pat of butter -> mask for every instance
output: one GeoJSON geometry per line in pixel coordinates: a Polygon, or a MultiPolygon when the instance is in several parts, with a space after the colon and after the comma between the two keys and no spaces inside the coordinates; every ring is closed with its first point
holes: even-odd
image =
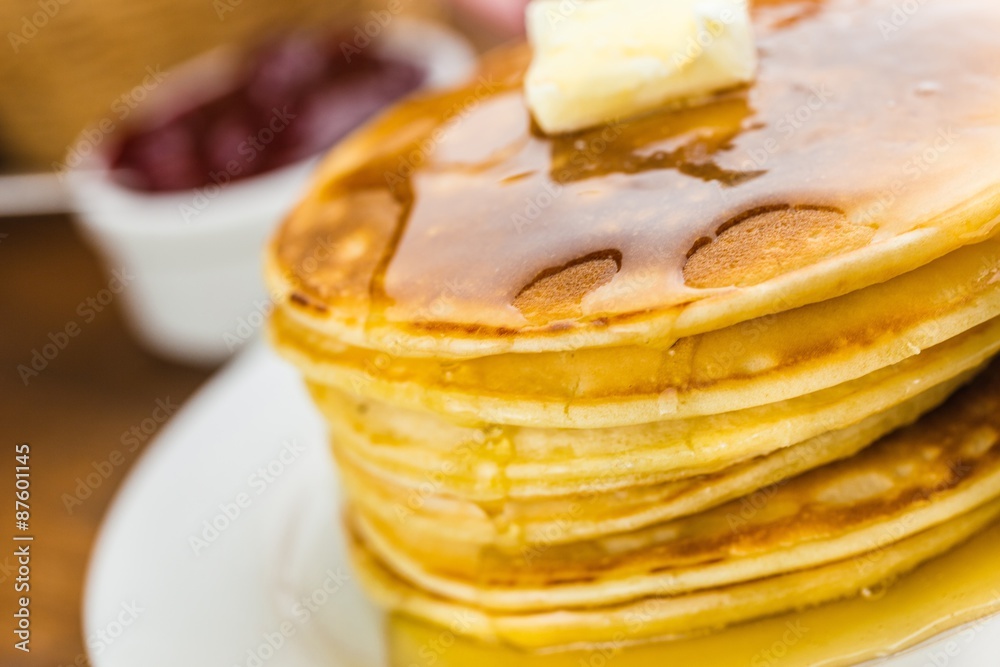
{"type": "Polygon", "coordinates": [[[539,126],[548,134],[564,133],[623,119],[666,105],[680,104],[753,79],[758,62],[746,0],[533,0],[527,9],[527,29],[534,56],[525,80],[526,99],[539,126]]]}

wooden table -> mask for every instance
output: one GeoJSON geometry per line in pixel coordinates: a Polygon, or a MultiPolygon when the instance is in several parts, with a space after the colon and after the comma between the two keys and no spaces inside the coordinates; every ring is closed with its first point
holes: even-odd
{"type": "MultiPolygon", "coordinates": [[[[122,449],[122,435],[151,417],[159,399],[181,404],[213,371],[187,368],[161,361],[140,349],[126,331],[117,302],[87,321],[77,311],[108,284],[96,257],[75,233],[67,216],[0,219],[0,546],[0,666],[82,667],[87,664],[81,622],[84,578],[89,557],[103,513],[148,439],[82,501],[68,509],[66,498],[76,493],[78,484],[106,462],[111,452],[122,449]],[[14,592],[13,553],[15,444],[26,441],[31,444],[32,492],[30,533],[35,535],[31,582],[32,641],[29,655],[14,650],[12,614],[19,594],[14,592]],[[82,329],[37,375],[24,382],[17,366],[30,364],[34,350],[40,350],[73,321],[82,329]]],[[[459,14],[450,18],[481,52],[507,39],[490,25],[459,14]]],[[[442,17],[445,5],[419,5],[424,13],[442,17]]]]}
{"type": "Polygon", "coordinates": [[[81,620],[84,578],[89,556],[103,513],[148,440],[116,464],[107,462],[111,452],[124,449],[122,436],[152,416],[158,400],[180,405],[209,375],[211,370],[186,368],[158,360],[138,348],[125,329],[117,302],[98,313],[85,303],[107,285],[96,258],[74,232],[67,218],[59,216],[0,220],[0,507],[0,665],[86,666],[81,620]],[[15,593],[14,523],[15,443],[27,441],[31,447],[31,513],[29,534],[33,535],[31,571],[31,651],[28,655],[14,649],[13,614],[19,593],[15,593]],[[26,385],[17,366],[31,364],[33,349],[39,351],[72,321],[81,328],[36,376],[29,376],[26,385]],[[85,479],[99,469],[108,473],[107,478],[91,476],[90,486],[85,479]]]}

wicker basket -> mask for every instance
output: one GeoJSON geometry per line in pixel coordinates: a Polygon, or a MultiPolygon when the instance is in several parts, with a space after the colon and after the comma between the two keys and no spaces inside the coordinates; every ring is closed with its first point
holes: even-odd
{"type": "MultiPolygon", "coordinates": [[[[0,151],[18,168],[57,168],[80,129],[106,118],[117,123],[123,110],[121,96],[139,85],[155,83],[153,74],[210,48],[225,43],[251,43],[269,34],[303,24],[340,21],[349,26],[352,19],[387,1],[381,0],[40,0],[3,0],[0,4],[0,24],[6,29],[7,54],[0,58],[0,151]]],[[[424,0],[396,0],[408,11],[437,3],[424,0]]]]}

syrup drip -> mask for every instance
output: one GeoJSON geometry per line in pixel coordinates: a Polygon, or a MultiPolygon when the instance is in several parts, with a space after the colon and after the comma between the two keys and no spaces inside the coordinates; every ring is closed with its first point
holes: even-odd
{"type": "MultiPolygon", "coordinates": [[[[356,258],[336,257],[337,269],[298,276],[301,289],[323,300],[338,291],[365,294],[362,311],[374,327],[385,323],[502,335],[547,326],[515,306],[516,297],[538,276],[595,253],[618,252],[622,264],[613,279],[588,291],[571,312],[576,321],[597,323],[678,307],[714,293],[685,281],[684,268],[693,247],[714,241],[727,224],[759,209],[835,212],[863,246],[927,225],[962,202],[977,201],[1000,186],[992,165],[1000,149],[1000,91],[994,65],[1000,61],[999,4],[964,0],[925,4],[902,28],[887,35],[880,26],[891,19],[892,3],[861,0],[756,2],[755,13],[762,65],[753,86],[721,94],[697,107],[663,112],[566,136],[545,137],[533,126],[519,86],[528,55],[517,49],[497,52],[467,89],[405,104],[373,128],[352,172],[329,183],[322,206],[337,204],[339,217],[323,223],[335,246],[360,229],[368,229],[367,250],[356,258]],[[380,198],[393,201],[389,229],[367,203],[380,198]]],[[[826,247],[805,236],[788,243],[815,246],[809,263],[858,248],[855,244],[826,247]]],[[[294,243],[294,225],[281,252],[293,267],[310,246],[294,243]]],[[[554,318],[571,311],[554,309],[554,318]]]]}
{"type": "MultiPolygon", "coordinates": [[[[1000,572],[995,555],[1000,552],[1000,524],[995,524],[954,550],[928,562],[890,584],[874,588],[861,596],[735,626],[712,634],[667,642],[615,647],[598,647],[551,654],[528,654],[504,647],[483,644],[461,637],[458,628],[431,627],[400,616],[392,617],[388,626],[389,667],[511,667],[582,667],[609,665],[620,667],[662,667],[666,665],[711,665],[715,667],[744,667],[751,665],[790,667],[841,667],[892,655],[940,634],[968,623],[946,647],[952,657],[975,649],[975,641],[987,631],[983,619],[1000,611],[1000,572]]],[[[931,664],[942,649],[925,649],[919,664],[931,664]]]]}

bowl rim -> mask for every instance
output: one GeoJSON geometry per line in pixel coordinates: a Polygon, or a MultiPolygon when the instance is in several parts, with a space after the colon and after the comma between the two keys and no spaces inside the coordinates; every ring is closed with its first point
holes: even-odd
{"type": "MultiPolygon", "coordinates": [[[[122,123],[108,133],[104,140],[84,153],[80,151],[94,131],[101,132],[94,124],[85,128],[70,145],[66,156],[80,156],[58,176],[65,183],[78,218],[88,227],[133,234],[162,236],[197,232],[215,233],[225,228],[243,224],[248,215],[256,217],[276,217],[288,212],[309,186],[310,176],[330,149],[275,169],[220,185],[212,181],[197,188],[171,191],[151,192],[128,187],[115,181],[108,163],[109,139],[122,131],[122,123]],[[209,198],[210,204],[199,210],[195,219],[178,222],[180,207],[191,204],[199,196],[209,198]]],[[[408,54],[427,71],[425,83],[411,94],[421,94],[455,85],[475,72],[476,55],[466,38],[455,30],[441,23],[398,14],[373,39],[371,48],[395,55],[408,54]]],[[[177,110],[178,106],[190,106],[206,95],[214,77],[214,92],[218,92],[217,73],[231,71],[238,63],[238,50],[223,45],[171,67],[169,79],[152,91],[133,119],[155,118],[177,110]],[[182,90],[192,98],[178,95],[182,90]]],[[[362,129],[367,122],[347,135],[362,129]]]]}

